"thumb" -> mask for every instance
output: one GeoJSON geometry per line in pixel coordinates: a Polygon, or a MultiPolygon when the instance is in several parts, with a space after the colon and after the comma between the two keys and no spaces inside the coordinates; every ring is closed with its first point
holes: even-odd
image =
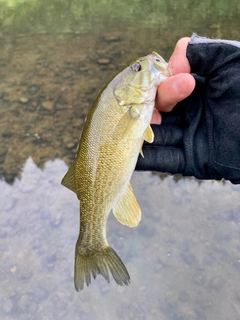
{"type": "MultiPolygon", "coordinates": [[[[155,107],[158,111],[163,112],[167,112],[171,111],[174,106],[180,101],[184,99],[191,94],[194,89],[195,85],[195,81],[192,75],[190,74],[191,70],[189,62],[186,56],[186,52],[188,44],[190,40],[189,36],[179,40],[176,45],[172,55],[169,60],[168,67],[171,71],[173,75],[166,80],[159,86],[156,101],[155,107]]],[[[161,123],[160,115],[158,120],[153,123],[161,123]]]]}
{"type": "Polygon", "coordinates": [[[190,65],[186,55],[187,46],[188,46],[190,39],[189,37],[184,37],[179,40],[176,45],[172,55],[169,60],[168,66],[174,76],[175,75],[181,73],[190,73],[191,71],[190,65]]]}
{"type": "Polygon", "coordinates": [[[194,89],[195,85],[195,80],[193,76],[191,74],[187,73],[181,73],[168,78],[168,79],[163,82],[158,88],[158,89],[155,106],[160,112],[167,112],[171,111],[176,104],[190,95],[194,89]]]}

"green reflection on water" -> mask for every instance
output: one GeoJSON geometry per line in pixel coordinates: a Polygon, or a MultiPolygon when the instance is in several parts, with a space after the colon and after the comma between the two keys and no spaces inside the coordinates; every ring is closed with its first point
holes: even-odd
{"type": "Polygon", "coordinates": [[[165,26],[174,19],[175,23],[179,18],[183,24],[212,16],[214,21],[216,17],[221,18],[233,18],[237,13],[240,7],[239,1],[235,0],[228,2],[224,0],[212,1],[211,0],[199,1],[183,0],[185,1],[161,1],[157,0],[145,1],[134,0],[136,1],[114,1],[110,0],[92,1],[85,0],[63,1],[56,0],[52,1],[43,0],[37,1],[2,0],[0,3],[2,11],[1,21],[3,27],[28,28],[35,25],[36,31],[41,24],[46,30],[51,26],[58,26],[62,29],[65,28],[92,27],[96,22],[103,21],[113,22],[118,19],[125,23],[135,24],[137,22],[146,27],[151,27],[157,25],[165,26]]]}
{"type": "Polygon", "coordinates": [[[16,176],[21,177],[21,168],[30,155],[39,168],[43,168],[45,162],[50,159],[61,158],[68,164],[73,160],[84,120],[89,109],[101,88],[111,79],[113,75],[131,61],[154,50],[158,52],[167,60],[177,40],[193,31],[209,37],[217,37],[239,39],[239,1],[233,1],[228,4],[224,1],[213,2],[209,1],[198,2],[186,1],[130,1],[97,1],[37,1],[15,2],[1,1],[0,22],[1,26],[0,65],[1,72],[0,91],[0,176],[10,183],[14,181],[16,176]]]}

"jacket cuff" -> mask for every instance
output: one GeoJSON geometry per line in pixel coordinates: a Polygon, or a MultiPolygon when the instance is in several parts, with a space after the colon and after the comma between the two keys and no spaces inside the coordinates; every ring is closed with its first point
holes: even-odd
{"type": "Polygon", "coordinates": [[[240,42],[238,41],[230,40],[216,39],[212,39],[204,37],[201,37],[199,36],[195,33],[193,33],[190,40],[189,44],[226,44],[234,46],[240,48],[240,42]]]}

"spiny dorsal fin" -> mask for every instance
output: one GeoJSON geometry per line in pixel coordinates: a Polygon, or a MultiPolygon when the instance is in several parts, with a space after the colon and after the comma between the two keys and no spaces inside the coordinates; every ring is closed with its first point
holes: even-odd
{"type": "Polygon", "coordinates": [[[65,175],[61,182],[62,185],[74,192],[77,193],[76,191],[75,178],[75,160],[71,166],[70,166],[68,171],[65,175]]]}
{"type": "Polygon", "coordinates": [[[134,227],[137,226],[141,219],[141,210],[133,192],[131,184],[129,183],[127,188],[124,194],[113,210],[113,212],[115,216],[119,222],[130,227],[134,227]]]}
{"type": "Polygon", "coordinates": [[[143,137],[144,140],[150,143],[152,143],[154,140],[154,134],[152,129],[150,125],[149,125],[145,131],[143,137]]]}

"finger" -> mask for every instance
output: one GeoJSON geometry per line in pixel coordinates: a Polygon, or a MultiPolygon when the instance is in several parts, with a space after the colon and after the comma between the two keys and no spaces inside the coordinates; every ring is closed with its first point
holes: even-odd
{"type": "Polygon", "coordinates": [[[190,95],[194,89],[195,85],[195,80],[193,76],[187,73],[183,73],[170,77],[162,83],[161,84],[158,88],[157,96],[156,99],[155,108],[161,112],[167,112],[171,111],[176,104],[190,95]]]}
{"type": "Polygon", "coordinates": [[[162,118],[160,113],[159,112],[156,108],[154,108],[151,121],[151,124],[156,124],[160,125],[162,121],[162,118]]]}
{"type": "Polygon", "coordinates": [[[181,73],[190,73],[191,71],[190,65],[188,60],[186,54],[187,47],[190,40],[190,38],[188,37],[186,37],[179,40],[176,45],[172,55],[169,60],[168,66],[170,70],[171,70],[173,75],[181,73]]]}
{"type": "Polygon", "coordinates": [[[183,150],[176,148],[168,148],[168,149],[160,147],[155,148],[152,146],[147,146],[143,149],[144,159],[140,154],[136,166],[136,170],[154,171],[165,172],[172,174],[182,173],[185,167],[185,160],[183,150]]]}

